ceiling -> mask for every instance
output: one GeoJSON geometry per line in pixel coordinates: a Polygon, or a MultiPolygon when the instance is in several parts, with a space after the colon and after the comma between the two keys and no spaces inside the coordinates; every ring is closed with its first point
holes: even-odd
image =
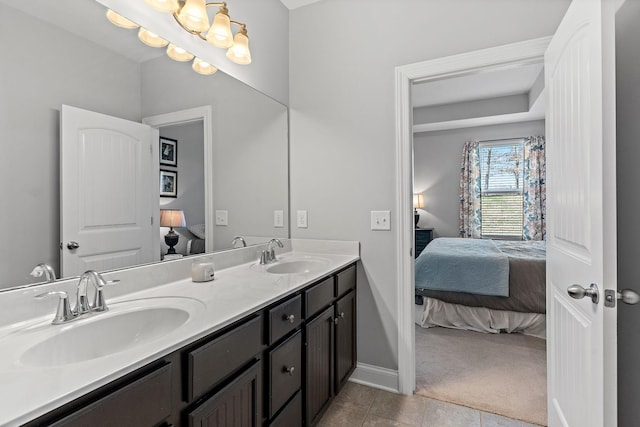
{"type": "Polygon", "coordinates": [[[280,0],[287,8],[291,10],[314,3],[319,1],[321,0],[280,0]]]}
{"type": "Polygon", "coordinates": [[[412,101],[414,108],[419,107],[439,105],[494,98],[504,96],[528,93],[535,81],[542,71],[543,67],[542,62],[537,64],[525,65],[449,78],[432,81],[414,83],[412,89],[412,101]]]}

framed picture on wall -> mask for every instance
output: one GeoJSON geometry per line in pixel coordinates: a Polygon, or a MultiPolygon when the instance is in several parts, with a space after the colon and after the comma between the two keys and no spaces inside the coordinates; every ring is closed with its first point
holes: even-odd
{"type": "Polygon", "coordinates": [[[170,166],[177,166],[177,140],[172,139],[163,137],[160,137],[159,144],[160,142],[160,164],[170,166]]]}
{"type": "Polygon", "coordinates": [[[162,168],[160,171],[160,197],[170,197],[177,198],[177,171],[164,170],[162,168]]]}

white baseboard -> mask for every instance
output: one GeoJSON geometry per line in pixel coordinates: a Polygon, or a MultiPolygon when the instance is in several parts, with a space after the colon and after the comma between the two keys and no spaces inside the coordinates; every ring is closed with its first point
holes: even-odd
{"type": "Polygon", "coordinates": [[[398,393],[398,371],[362,363],[357,363],[356,368],[348,381],[395,393],[398,393]]]}

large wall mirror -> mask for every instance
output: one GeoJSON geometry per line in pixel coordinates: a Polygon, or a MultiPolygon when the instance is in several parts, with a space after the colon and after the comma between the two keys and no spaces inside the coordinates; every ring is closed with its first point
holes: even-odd
{"type": "MultiPolygon", "coordinates": [[[[210,251],[233,249],[234,236],[243,236],[247,244],[263,243],[274,237],[289,237],[288,174],[288,112],[285,106],[222,72],[207,77],[194,73],[189,63],[179,63],[167,58],[164,49],[153,49],[138,41],[136,31],[117,28],[105,19],[105,7],[94,1],[65,0],[53,2],[42,0],[18,3],[0,0],[0,38],[8,41],[0,66],[0,126],[3,142],[2,180],[4,184],[2,210],[3,242],[0,246],[0,290],[42,282],[44,278],[30,275],[37,264],[46,263],[54,267],[60,277],[61,242],[60,192],[64,187],[60,164],[60,110],[65,105],[136,122],[197,108],[210,110],[210,151],[203,150],[205,125],[200,119],[155,126],[164,141],[176,141],[177,151],[160,161],[161,141],[153,141],[157,164],[154,175],[161,169],[178,178],[173,197],[157,197],[157,219],[161,208],[184,211],[186,226],[178,230],[182,240],[175,248],[185,252],[186,242],[206,223],[213,237],[205,246],[210,251]],[[216,212],[226,212],[226,224],[216,224],[216,212]],[[73,19],[82,15],[84,24],[80,25],[73,19]],[[212,181],[204,185],[206,175],[212,181]]],[[[158,261],[167,250],[162,237],[167,231],[155,223],[158,261]]],[[[157,181],[160,188],[160,175],[149,178],[157,181]]]]}

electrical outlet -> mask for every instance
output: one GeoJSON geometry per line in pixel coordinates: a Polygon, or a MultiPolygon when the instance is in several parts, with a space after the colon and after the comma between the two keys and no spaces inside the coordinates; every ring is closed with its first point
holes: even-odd
{"type": "Polygon", "coordinates": [[[371,230],[391,230],[390,217],[390,211],[371,211],[371,230]]]}
{"type": "Polygon", "coordinates": [[[297,213],[297,227],[300,228],[307,228],[308,226],[308,222],[307,211],[305,210],[298,210],[297,213]]]}
{"type": "Polygon", "coordinates": [[[274,227],[279,228],[283,228],[284,226],[284,214],[283,210],[275,210],[274,213],[274,227]]]}
{"type": "Polygon", "coordinates": [[[216,210],[215,213],[215,224],[218,226],[228,226],[228,211],[224,210],[216,210]]]}

